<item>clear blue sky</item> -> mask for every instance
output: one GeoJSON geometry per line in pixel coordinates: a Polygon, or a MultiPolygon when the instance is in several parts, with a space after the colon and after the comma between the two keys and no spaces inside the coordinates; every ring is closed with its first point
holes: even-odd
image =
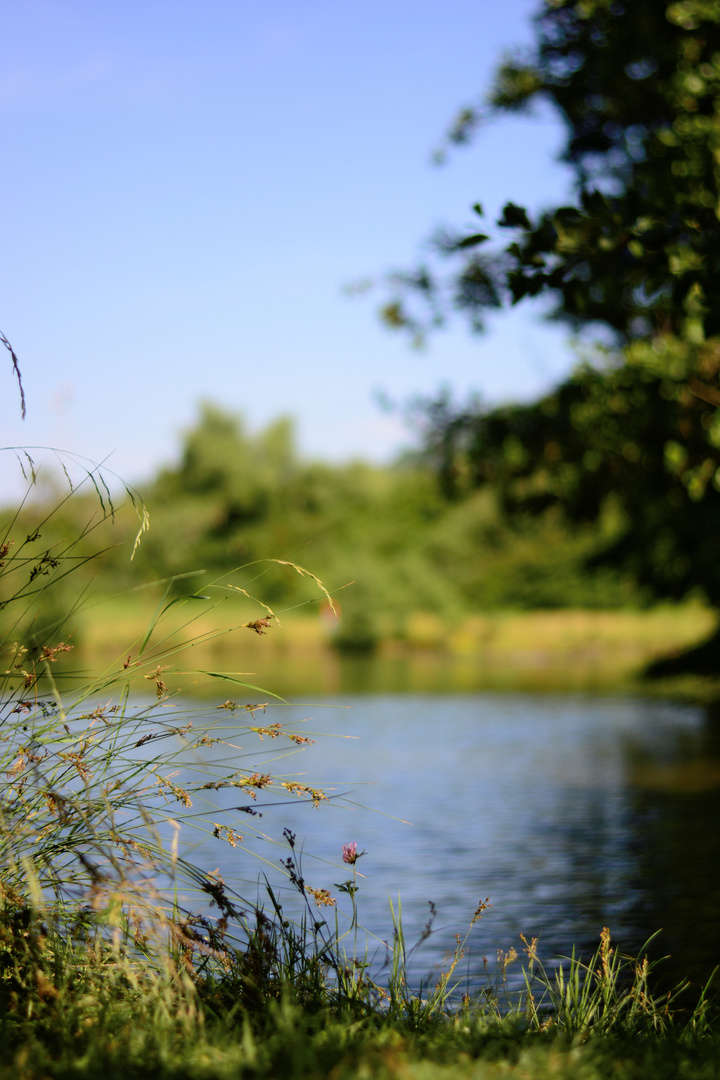
{"type": "Polygon", "coordinates": [[[531,40],[530,19],[540,0],[411,0],[366,0],[362,3],[218,0],[5,0],[0,96],[4,150],[1,189],[2,270],[0,324],[21,357],[29,414],[23,425],[8,362],[0,357],[1,444],[51,444],[110,461],[115,472],[138,481],[177,453],[180,432],[192,423],[202,397],[244,414],[254,428],[283,413],[297,416],[299,444],[307,456],[389,458],[408,438],[398,419],[380,413],[372,396],[379,389],[399,400],[449,384],[460,396],[473,387],[492,401],[531,397],[568,369],[573,359],[564,329],[544,326],[533,309],[495,316],[486,337],[471,339],[460,324],[419,354],[377,322],[379,296],[348,300],[343,284],[414,262],[422,240],[438,225],[472,221],[469,207],[479,199],[492,215],[508,199],[537,208],[565,196],[569,174],[554,162],[563,134],[553,117],[506,121],[486,130],[472,149],[454,152],[445,167],[432,166],[431,153],[459,107],[479,99],[502,52],[531,40]]]}

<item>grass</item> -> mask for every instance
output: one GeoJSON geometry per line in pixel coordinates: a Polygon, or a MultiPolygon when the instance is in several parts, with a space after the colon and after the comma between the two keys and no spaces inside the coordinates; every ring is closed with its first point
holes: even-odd
{"type": "Polygon", "coordinates": [[[26,956],[13,959],[19,985],[26,959],[25,996],[16,991],[13,1011],[4,1014],[3,1031],[5,1052],[0,1076],[28,1078],[82,1076],[219,1078],[392,1077],[515,1077],[532,1080],[549,1077],[712,1077],[720,1064],[720,1042],[714,1032],[710,1005],[704,998],[690,1015],[674,1014],[672,998],[651,994],[647,962],[618,958],[605,931],[597,954],[585,965],[573,959],[550,980],[533,954],[527,970],[528,992],[503,1009],[498,985],[449,1009],[442,978],[424,999],[409,993],[403,970],[403,951],[397,937],[385,997],[350,969],[338,980],[317,964],[316,941],[283,929],[282,920],[249,941],[246,951],[227,952],[218,974],[189,975],[175,962],[153,977],[132,967],[120,949],[94,947],[90,964],[81,949],[50,957],[55,943],[48,931],[42,947],[26,922],[26,956]],[[284,964],[286,979],[267,979],[270,970],[277,976],[284,964]]]}
{"type": "MultiPolygon", "coordinates": [[[[596,955],[546,969],[533,941],[525,942],[525,989],[510,991],[505,972],[516,951],[502,955],[484,984],[468,993],[456,977],[468,938],[459,936],[442,972],[419,980],[417,946],[433,933],[432,918],[416,945],[405,940],[400,904],[391,910],[387,961],[378,971],[364,941],[357,904],[357,852],[351,844],[339,853],[336,897],[307,883],[293,834],[272,835],[272,802],[297,798],[322,803],[325,794],[278,771],[288,751],[301,751],[309,741],[300,731],[264,724],[261,699],[242,671],[218,673],[215,659],[270,642],[268,613],[240,606],[209,607],[229,594],[227,581],[195,593],[190,579],[160,585],[140,627],[129,601],[115,601],[113,630],[105,636],[91,609],[83,630],[94,664],[79,665],[67,635],[68,617],[42,619],[44,599],[85,559],[72,536],[47,547],[41,543],[45,522],[30,534],[11,525],[0,539],[3,673],[0,677],[0,1030],[3,1048],[0,1078],[139,1077],[213,1078],[548,1077],[712,1076],[720,1066],[717,1012],[709,989],[689,1000],[685,988],[663,992],[647,956],[623,957],[604,928],[596,955]],[[246,880],[227,879],[194,860],[197,837],[237,849],[246,880]],[[208,707],[187,702],[178,692],[204,678],[215,688],[216,721],[207,723],[208,707]],[[209,790],[227,793],[227,810],[206,799],[209,790]],[[271,880],[272,865],[282,876],[283,892],[271,880]],[[229,645],[222,645],[221,628],[229,624],[229,645]]],[[[101,520],[115,513],[95,470],[82,474],[73,491],[89,481],[97,492],[101,520]]],[[[471,917],[468,934],[478,932],[485,901],[471,917]]],[[[495,648],[508,629],[501,617],[495,625],[495,648]]]]}

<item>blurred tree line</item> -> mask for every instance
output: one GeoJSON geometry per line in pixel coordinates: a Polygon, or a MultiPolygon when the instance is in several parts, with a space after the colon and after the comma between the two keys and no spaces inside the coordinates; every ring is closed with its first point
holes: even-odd
{"type": "MultiPolygon", "coordinates": [[[[606,608],[643,605],[651,600],[651,593],[635,586],[628,575],[585,564],[618,527],[612,509],[593,528],[568,528],[552,509],[545,515],[505,520],[494,488],[471,492],[461,500],[446,496],[433,468],[417,453],[391,466],[302,461],[295,448],[292,422],[284,418],[253,434],[239,417],[205,403],[195,426],[184,435],[177,463],[164,469],[142,489],[152,524],[129,562],[138,523],[135,513],[119,513],[103,521],[94,489],[85,497],[64,498],[62,477],[45,492],[40,504],[22,509],[14,531],[28,536],[49,507],[60,500],[60,508],[43,522],[36,548],[52,558],[90,525],[88,532],[72,545],[72,557],[83,564],[67,583],[75,589],[94,578],[95,590],[109,595],[148,581],[204,570],[204,579],[178,579],[177,592],[202,590],[202,583],[238,570],[232,580],[278,610],[303,604],[316,593],[301,576],[266,561],[272,558],[292,560],[315,572],[341,604],[340,643],[357,648],[372,646],[381,634],[403,635],[407,616],[418,611],[433,612],[448,622],[474,611],[565,607],[606,608]]],[[[70,600],[60,588],[53,590],[58,617],[70,600]]],[[[15,511],[0,514],[0,528],[7,529],[15,511]]]]}
{"type": "MultiPolygon", "coordinates": [[[[239,419],[205,404],[196,427],[186,435],[178,466],[162,471],[146,493],[153,508],[153,527],[140,549],[138,566],[155,575],[201,566],[215,573],[273,556],[310,564],[332,591],[354,582],[340,597],[346,609],[361,603],[374,613],[399,616],[418,609],[450,616],[466,610],[506,607],[613,606],[638,600],[642,593],[628,593],[628,581],[604,572],[586,573],[581,562],[598,540],[594,532],[564,530],[548,515],[547,519],[504,524],[492,492],[479,492],[460,503],[445,497],[434,473],[420,458],[410,456],[393,466],[379,467],[358,462],[341,465],[301,461],[296,452],[291,421],[282,419],[253,437],[239,419]]],[[[291,603],[302,594],[303,583],[272,567],[264,572],[262,590],[269,603],[291,603]]]]}

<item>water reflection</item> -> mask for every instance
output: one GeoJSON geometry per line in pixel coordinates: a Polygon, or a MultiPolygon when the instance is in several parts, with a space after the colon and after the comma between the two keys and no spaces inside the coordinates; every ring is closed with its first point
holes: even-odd
{"type": "Polygon", "coordinates": [[[649,752],[636,737],[627,736],[623,747],[634,818],[638,825],[636,832],[636,864],[643,895],[643,919],[664,929],[663,947],[672,954],[674,971],[696,979],[706,978],[720,959],[720,724],[717,709],[706,710],[697,725],[668,732],[649,752]]]}
{"type": "MultiPolygon", "coordinates": [[[[493,906],[477,929],[467,971],[471,977],[482,971],[482,957],[519,944],[519,933],[540,937],[542,955],[567,954],[574,944],[584,951],[593,949],[604,924],[623,947],[635,951],[655,929],[665,930],[654,955],[672,951],[676,972],[699,980],[720,960],[720,723],[699,708],[628,698],[476,694],[447,697],[411,694],[345,697],[325,706],[282,708],[267,721],[313,718],[306,727],[329,734],[313,747],[274,766],[277,772],[332,789],[341,799],[315,810],[307,803],[267,810],[262,827],[279,837],[287,826],[304,849],[304,873],[309,884],[337,893],[336,884],[349,876],[340,863],[341,844],[353,840],[368,853],[357,865],[361,873],[359,901],[361,921],[382,941],[392,933],[387,898],[401,896],[408,936],[421,932],[431,900],[438,907],[438,933],[423,946],[424,967],[440,964],[455,931],[463,931],[478,901],[489,896],[493,906]]],[[[197,854],[211,868],[236,858],[238,870],[247,872],[246,857],[210,841],[197,854]]]]}

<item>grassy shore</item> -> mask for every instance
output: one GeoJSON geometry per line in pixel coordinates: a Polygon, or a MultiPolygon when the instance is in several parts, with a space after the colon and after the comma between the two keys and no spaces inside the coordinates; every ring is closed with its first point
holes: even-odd
{"type": "MultiPolygon", "coordinates": [[[[663,690],[639,682],[647,663],[689,647],[705,638],[715,628],[716,614],[700,604],[668,605],[644,611],[585,611],[569,610],[475,614],[450,625],[434,615],[417,611],[384,635],[373,652],[339,651],[334,644],[339,624],[328,614],[281,613],[279,624],[272,619],[262,635],[241,624],[256,620],[263,612],[242,603],[211,608],[199,601],[191,613],[168,611],[162,634],[179,645],[193,640],[192,651],[185,654],[180,666],[245,672],[250,682],[269,687],[282,696],[367,691],[453,692],[490,689],[534,691],[591,690],[597,692],[626,689],[663,690]]],[[[78,660],[84,669],[98,670],[126,658],[127,643],[141,640],[157,601],[149,594],[140,593],[98,603],[79,612],[73,625],[80,646],[78,660]]],[[[715,693],[715,687],[694,679],[668,688],[696,696],[715,693]]]]}
{"type": "MultiPolygon", "coordinates": [[[[265,770],[307,739],[300,731],[265,722],[261,706],[228,700],[238,684],[206,677],[221,670],[238,672],[280,694],[305,692],[297,673],[354,670],[358,689],[372,689],[373,670],[403,672],[407,689],[459,689],[487,685],[498,670],[510,685],[568,686],[554,672],[602,669],[605,689],[631,679],[643,663],[672,648],[686,647],[712,629],[713,615],[696,606],[643,614],[566,612],[477,616],[452,627],[418,614],[380,644],[377,657],[344,657],[333,647],[333,624],[323,616],[282,615],[282,625],[242,604],[212,608],[200,597],[179,603],[141,593],[72,613],[62,628],[64,641],[28,647],[9,637],[0,684],[0,865],[0,1080],[65,1080],[71,1078],[207,1080],[367,1080],[449,1080],[666,1077],[702,1080],[720,1070],[720,1022],[710,994],[697,987],[664,988],[647,956],[622,957],[603,928],[597,954],[544,968],[535,941],[523,941],[525,988],[510,990],[504,974],[516,951],[501,954],[482,985],[469,988],[461,976],[464,938],[431,979],[419,984],[399,911],[389,912],[387,962],[378,974],[367,967],[356,901],[356,846],[349,842],[337,855],[335,896],[306,884],[293,834],[273,835],[273,807],[298,797],[319,804],[323,791],[265,770]],[[249,885],[195,865],[193,854],[202,835],[249,857],[266,853],[296,902],[283,908],[269,884],[261,907],[255,871],[249,885]],[[180,696],[166,708],[184,680],[198,691],[209,681],[217,708],[180,696]],[[216,747],[201,769],[196,750],[216,747]],[[208,800],[206,789],[223,790],[228,798],[208,800]],[[277,760],[265,752],[280,739],[277,760]]],[[[42,567],[7,548],[2,574],[24,573],[32,586],[42,567]]],[[[469,933],[487,906],[478,904],[469,933]]]]}
{"type": "MultiPolygon", "coordinates": [[[[62,970],[50,958],[59,945],[45,925],[41,948],[37,922],[25,920],[26,955],[16,947],[3,986],[5,1006],[1,1023],[4,1049],[0,1079],[38,1080],[104,1076],[118,1080],[161,1077],[182,1080],[281,1080],[408,1080],[486,1080],[503,1077],[519,1080],[634,1078],[701,1080],[716,1076],[720,1067],[720,1039],[715,1032],[716,1012],[706,998],[693,1011],[676,1010],[673,994],[655,994],[648,979],[651,969],[643,958],[621,960],[604,931],[598,951],[586,964],[571,962],[550,979],[534,955],[534,942],[528,944],[528,990],[513,1004],[501,1008],[497,983],[473,997],[448,1006],[446,975],[421,998],[408,991],[402,966],[392,968],[386,989],[364,982],[361,970],[335,967],[335,978],[327,979],[340,955],[325,954],[322,966],[302,938],[268,928],[248,941],[246,951],[224,951],[214,974],[197,974],[198,946],[186,948],[185,967],[170,956],[164,971],[147,972],[121,947],[95,942],[90,956],[64,948],[62,970]],[[294,949],[293,978],[281,978],[289,944],[294,949]],[[34,976],[23,966],[33,952],[34,976]]],[[[6,905],[1,926],[9,921],[6,905]]]]}
{"type": "Polygon", "coordinates": [[[511,1024],[456,1023],[453,1019],[420,1031],[403,1026],[363,1024],[348,1018],[309,1015],[289,1004],[268,1012],[267,1034],[253,1035],[249,1027],[230,1028],[211,1021],[199,1032],[155,1031],[149,1026],[120,1032],[102,1048],[99,1040],[91,1049],[80,1039],[75,1050],[62,1045],[49,1049],[37,1041],[8,1054],[0,1069],[1,1080],[34,1080],[106,1077],[110,1080],[300,1080],[495,1080],[679,1080],[714,1080],[720,1069],[720,1041],[715,1036],[699,1040],[670,1034],[648,1039],[571,1039],[555,1036],[529,1036],[511,1024]]]}

